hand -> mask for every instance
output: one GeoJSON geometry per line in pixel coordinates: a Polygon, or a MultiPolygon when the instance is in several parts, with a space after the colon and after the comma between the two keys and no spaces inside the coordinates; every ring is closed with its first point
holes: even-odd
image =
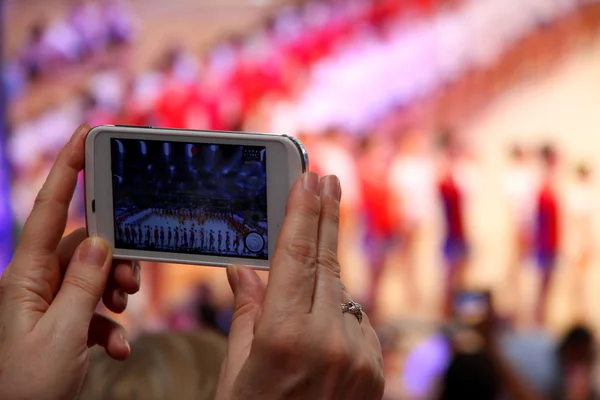
{"type": "Polygon", "coordinates": [[[78,175],[84,165],[84,143],[89,127],[84,125],[78,129],[59,155],[43,187],[39,193],[32,211],[24,227],[20,241],[11,263],[0,280],[0,391],[3,399],[70,399],[76,397],[85,376],[88,364],[88,347],[97,344],[104,347],[109,355],[117,359],[125,359],[129,354],[129,347],[122,328],[115,322],[94,312],[102,296],[108,309],[118,313],[125,310],[127,303],[127,293],[132,294],[139,290],[139,263],[113,262],[110,249],[104,241],[98,238],[88,238],[83,228],[61,239],[66,225],[69,205],[75,189],[78,175]]]}
{"type": "Polygon", "coordinates": [[[382,356],[379,341],[366,315],[361,324],[355,316],[341,311],[341,303],[350,300],[340,280],[340,267],[337,257],[340,190],[339,180],[333,176],[325,177],[320,183],[317,173],[307,173],[296,183],[290,194],[287,207],[287,213],[273,257],[268,285],[266,287],[254,271],[244,267],[230,267],[226,272],[235,297],[235,309],[229,339],[228,355],[222,367],[217,400],[248,399],[381,399],[384,389],[382,356]]]}

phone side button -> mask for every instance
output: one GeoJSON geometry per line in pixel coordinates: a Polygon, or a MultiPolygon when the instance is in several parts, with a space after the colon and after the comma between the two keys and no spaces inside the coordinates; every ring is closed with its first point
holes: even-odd
{"type": "Polygon", "coordinates": [[[92,200],[91,205],[92,212],[95,213],[95,200],[96,199],[92,200]]]}
{"type": "Polygon", "coordinates": [[[130,125],[120,124],[116,124],[115,127],[128,128],[140,128],[151,129],[154,127],[150,126],[142,126],[130,125]]]}

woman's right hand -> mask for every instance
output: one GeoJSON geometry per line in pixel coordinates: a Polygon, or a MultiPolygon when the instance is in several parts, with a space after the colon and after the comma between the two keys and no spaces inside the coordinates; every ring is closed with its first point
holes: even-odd
{"type": "Polygon", "coordinates": [[[287,213],[273,257],[268,285],[264,284],[254,270],[237,266],[228,268],[228,278],[235,297],[235,310],[229,337],[228,355],[222,367],[217,400],[246,399],[361,399],[376,400],[382,398],[384,386],[382,354],[378,338],[365,315],[361,324],[355,315],[342,313],[341,304],[350,300],[340,280],[340,267],[337,256],[341,189],[338,178],[331,175],[320,180],[316,173],[311,172],[302,176],[292,189],[288,200],[287,213]]]}

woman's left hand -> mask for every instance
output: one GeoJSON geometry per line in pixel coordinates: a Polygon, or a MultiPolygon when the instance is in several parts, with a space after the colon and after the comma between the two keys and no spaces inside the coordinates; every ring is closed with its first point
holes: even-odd
{"type": "Polygon", "coordinates": [[[122,327],[110,319],[95,312],[101,297],[109,310],[120,313],[127,307],[127,294],[138,292],[140,285],[140,270],[139,263],[113,261],[110,247],[100,238],[87,238],[86,230],[80,229],[63,238],[69,207],[76,186],[78,174],[84,167],[84,145],[89,126],[81,125],[61,152],[36,200],[32,211],[26,223],[13,259],[0,280],[0,391],[3,399],[71,399],[77,397],[87,370],[88,362],[88,348],[96,344],[104,347],[109,355],[117,359],[125,359],[130,351],[122,327]]]}

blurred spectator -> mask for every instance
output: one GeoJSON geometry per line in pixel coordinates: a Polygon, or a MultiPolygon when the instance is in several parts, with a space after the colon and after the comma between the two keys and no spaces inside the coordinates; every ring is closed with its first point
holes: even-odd
{"type": "Polygon", "coordinates": [[[481,322],[460,328],[452,337],[452,341],[455,353],[444,376],[441,389],[440,399],[494,399],[506,397],[517,400],[529,400],[540,399],[539,395],[523,377],[506,356],[501,346],[497,317],[494,311],[491,296],[488,296],[488,309],[481,322]]]}
{"type": "Polygon", "coordinates": [[[558,351],[561,371],[561,389],[554,398],[565,400],[593,400],[600,399],[600,393],[598,389],[598,383],[595,378],[596,356],[597,351],[596,344],[596,339],[590,329],[584,326],[573,326],[565,335],[562,339],[558,351]]]}
{"type": "Polygon", "coordinates": [[[125,4],[124,0],[107,0],[104,9],[104,19],[106,22],[106,26],[109,45],[113,47],[130,44],[137,34],[137,28],[136,23],[131,12],[125,4]]]}
{"type": "Polygon", "coordinates": [[[177,48],[173,48],[164,54],[159,64],[158,74],[159,84],[156,96],[154,122],[157,126],[177,128],[208,128],[208,116],[203,114],[204,109],[200,92],[195,82],[198,72],[197,65],[186,52],[177,48]]]}
{"type": "Polygon", "coordinates": [[[67,20],[58,18],[52,22],[48,29],[45,39],[49,46],[54,49],[64,63],[70,63],[80,61],[83,54],[82,49],[83,43],[82,38],[74,27],[67,20]]]}
{"type": "Polygon", "coordinates": [[[12,61],[14,62],[7,62],[3,67],[1,84],[5,91],[5,96],[8,101],[16,100],[23,91],[27,80],[27,73],[18,62],[12,61]]]}
{"type": "Polygon", "coordinates": [[[494,306],[490,306],[483,320],[478,319],[470,323],[456,319],[441,332],[433,334],[419,343],[406,357],[403,370],[403,378],[406,395],[412,399],[429,399],[436,395],[459,399],[494,399],[501,393],[507,394],[512,399],[527,399],[537,395],[550,396],[556,393],[559,373],[554,343],[546,333],[539,331],[517,331],[504,321],[496,317],[493,324],[494,306]],[[480,397],[458,397],[474,394],[471,390],[479,392],[480,397]],[[493,392],[494,396],[483,396],[493,392]]]}
{"type": "Polygon", "coordinates": [[[28,37],[21,47],[19,58],[20,62],[24,67],[26,75],[28,80],[33,81],[40,79],[45,70],[49,68],[54,64],[56,55],[55,50],[46,42],[47,24],[45,21],[40,21],[31,27],[28,37]]]}
{"type": "Polygon", "coordinates": [[[201,285],[196,289],[195,296],[195,312],[197,321],[201,327],[228,334],[231,321],[231,312],[227,309],[217,306],[215,302],[211,287],[207,285],[201,285]]]}
{"type": "Polygon", "coordinates": [[[69,19],[71,24],[81,39],[81,54],[89,57],[98,52],[106,48],[108,41],[106,19],[105,21],[101,5],[95,0],[77,0],[72,8],[69,19]]]}
{"type": "Polygon", "coordinates": [[[90,94],[100,106],[115,114],[124,107],[125,93],[126,84],[122,71],[107,64],[103,64],[89,79],[88,88],[90,94]]]}
{"type": "Polygon", "coordinates": [[[79,396],[83,400],[132,400],[136,399],[153,400],[174,399],[183,400],[214,399],[220,368],[226,353],[227,339],[208,330],[197,332],[146,334],[139,337],[131,343],[131,353],[127,361],[116,361],[107,356],[101,348],[91,354],[89,370],[79,396]]]}
{"type": "Polygon", "coordinates": [[[113,112],[96,98],[93,93],[85,93],[82,99],[83,117],[92,126],[96,126],[108,124],[116,124],[116,114],[113,112]]]}
{"type": "MultiPolygon", "coordinates": [[[[494,399],[499,398],[501,385],[498,378],[497,372],[491,359],[485,353],[476,353],[472,354],[467,353],[456,355],[451,362],[445,374],[439,398],[441,400],[494,399]]],[[[517,400],[525,400],[523,399],[514,399],[517,400]]]]}

